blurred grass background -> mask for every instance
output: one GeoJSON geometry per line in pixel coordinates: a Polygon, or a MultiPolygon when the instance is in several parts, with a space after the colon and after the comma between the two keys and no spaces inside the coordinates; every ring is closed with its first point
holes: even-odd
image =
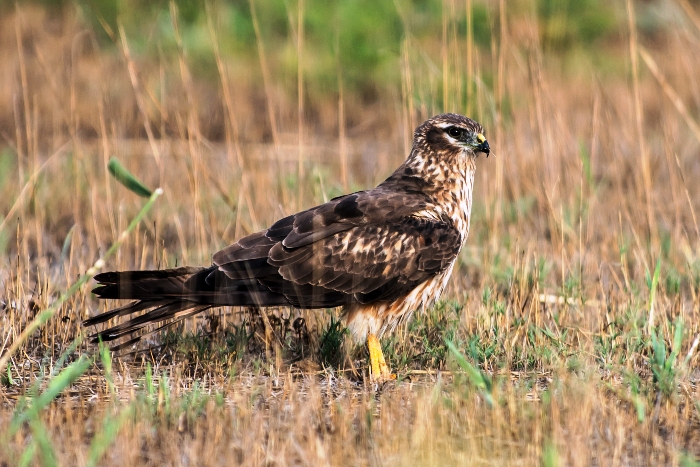
{"type": "Polygon", "coordinates": [[[48,325],[24,344],[2,373],[0,423],[7,425],[0,460],[10,465],[198,464],[202,465],[360,464],[697,465],[700,421],[697,348],[700,331],[700,187],[700,64],[700,4],[686,0],[607,2],[594,0],[326,2],[315,0],[196,2],[76,1],[0,2],[0,313],[0,354],[38,312],[47,308],[110,247],[144,203],[109,176],[108,161],[114,156],[149,187],[165,189],[154,208],[106,266],[112,270],[210,263],[210,253],[283,216],[346,192],[370,187],[387,177],[408,155],[413,129],[429,116],[446,111],[463,113],[483,123],[493,156],[479,159],[471,233],[443,302],[385,340],[385,351],[400,382],[377,392],[362,383],[363,350],[349,343],[334,311],[313,314],[284,309],[269,314],[275,341],[265,343],[262,318],[249,310],[225,309],[189,321],[146,342],[147,352],[110,357],[83,343],[65,357],[83,318],[106,308],[86,290],[70,299],[48,325]]]}

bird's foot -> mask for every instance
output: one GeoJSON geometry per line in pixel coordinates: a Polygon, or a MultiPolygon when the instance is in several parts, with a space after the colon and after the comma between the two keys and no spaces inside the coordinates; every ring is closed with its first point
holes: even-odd
{"type": "Polygon", "coordinates": [[[396,375],[390,372],[389,368],[385,360],[379,340],[374,334],[369,334],[367,338],[367,343],[370,361],[370,378],[376,382],[381,382],[396,379],[396,375]]]}

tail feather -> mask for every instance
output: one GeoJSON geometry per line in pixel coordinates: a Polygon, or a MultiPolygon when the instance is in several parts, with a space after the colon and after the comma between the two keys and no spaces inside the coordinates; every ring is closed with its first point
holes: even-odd
{"type": "Polygon", "coordinates": [[[160,306],[148,312],[137,316],[117,325],[113,326],[106,330],[99,332],[92,336],[93,340],[101,339],[104,341],[110,341],[115,340],[125,335],[139,330],[150,323],[161,322],[176,317],[180,313],[192,310],[202,311],[210,307],[210,305],[200,305],[196,303],[188,301],[173,301],[160,306]]]}
{"type": "Polygon", "coordinates": [[[118,308],[110,310],[90,318],[84,320],[82,324],[87,327],[105,322],[113,318],[138,312],[153,307],[160,306],[168,302],[166,300],[162,300],[160,301],[136,301],[118,308]]]}
{"type": "Polygon", "coordinates": [[[182,267],[182,268],[154,271],[134,271],[112,272],[105,273],[94,276],[99,285],[92,291],[101,298],[106,299],[124,299],[147,300],[160,299],[169,297],[174,298],[182,297],[187,291],[185,284],[187,280],[197,273],[207,270],[207,268],[200,268],[182,267]]]}
{"type": "Polygon", "coordinates": [[[93,278],[102,285],[107,284],[114,284],[128,282],[137,282],[146,280],[150,280],[172,278],[186,278],[207,268],[203,267],[180,267],[171,269],[159,270],[118,271],[111,271],[98,274],[93,278]]]}
{"type": "MultiPolygon", "coordinates": [[[[128,304],[87,319],[82,322],[85,327],[103,323],[120,316],[131,315],[131,319],[90,335],[93,342],[102,341],[112,341],[142,330],[150,323],[164,323],[159,329],[187,316],[193,315],[211,307],[211,304],[198,302],[195,298],[200,292],[204,295],[215,290],[204,281],[200,281],[199,288],[208,290],[197,291],[188,288],[185,283],[198,273],[209,274],[213,268],[193,267],[180,267],[182,268],[150,271],[116,271],[103,273],[94,277],[99,284],[93,291],[100,299],[128,299],[135,300],[128,304]],[[151,310],[140,315],[132,316],[145,310],[151,310]]],[[[115,350],[127,347],[155,330],[141,334],[113,348],[115,350]]]]}
{"type": "Polygon", "coordinates": [[[89,326],[105,323],[114,318],[130,315],[130,319],[102,330],[90,336],[93,342],[100,340],[107,342],[116,340],[136,332],[143,331],[146,326],[152,323],[165,323],[155,330],[149,331],[118,345],[112,349],[124,348],[136,342],[142,337],[184,318],[201,312],[213,306],[281,306],[290,305],[285,296],[274,292],[253,278],[232,279],[215,267],[184,267],[173,269],[150,271],[117,271],[104,273],[94,276],[99,285],[92,291],[101,299],[131,299],[131,303],[84,320],[82,325],[89,326]],[[145,311],[139,315],[133,315],[145,311]]]}

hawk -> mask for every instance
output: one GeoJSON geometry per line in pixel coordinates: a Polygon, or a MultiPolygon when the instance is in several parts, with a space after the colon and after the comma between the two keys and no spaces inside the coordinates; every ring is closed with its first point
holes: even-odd
{"type": "MultiPolygon", "coordinates": [[[[132,299],[132,303],[85,320],[85,326],[103,323],[113,318],[149,310],[93,335],[94,340],[113,341],[140,330],[149,324],[181,319],[217,306],[275,307],[288,306],[303,309],[343,307],[345,322],[356,340],[366,341],[369,352],[371,378],[384,379],[392,376],[385,361],[378,338],[437,300],[447,283],[458,255],[468,236],[476,160],[479,153],[490,154],[490,148],[480,124],[464,116],[449,113],[432,117],[415,129],[412,151],[404,163],[375,188],[338,197],[320,205],[281,219],[267,229],[244,237],[213,255],[213,264],[208,267],[183,267],[167,270],[107,272],[94,276],[99,285],[92,291],[101,299],[132,299]]],[[[119,347],[138,341],[138,336],[119,347]]]]}

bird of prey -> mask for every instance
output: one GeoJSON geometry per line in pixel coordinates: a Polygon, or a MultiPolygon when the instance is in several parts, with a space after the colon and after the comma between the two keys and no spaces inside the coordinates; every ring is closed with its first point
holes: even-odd
{"type": "MultiPolygon", "coordinates": [[[[464,116],[449,113],[432,117],[415,129],[412,151],[404,163],[375,188],[338,197],[320,205],[281,219],[267,229],[244,237],[213,255],[213,264],[208,267],[183,267],[165,270],[109,272],[96,275],[98,285],[93,291],[100,299],[132,299],[132,303],[84,320],[85,327],[105,322],[113,318],[149,310],[95,334],[95,340],[112,341],[140,330],[149,324],[184,318],[217,306],[269,307],[289,306],[304,309],[343,307],[345,321],[356,340],[366,341],[369,352],[371,377],[378,380],[392,377],[384,358],[378,338],[437,300],[448,282],[457,257],[468,236],[476,160],[479,153],[490,154],[490,148],[480,124],[464,116]]],[[[137,336],[118,347],[123,347],[137,341],[137,336]]]]}

